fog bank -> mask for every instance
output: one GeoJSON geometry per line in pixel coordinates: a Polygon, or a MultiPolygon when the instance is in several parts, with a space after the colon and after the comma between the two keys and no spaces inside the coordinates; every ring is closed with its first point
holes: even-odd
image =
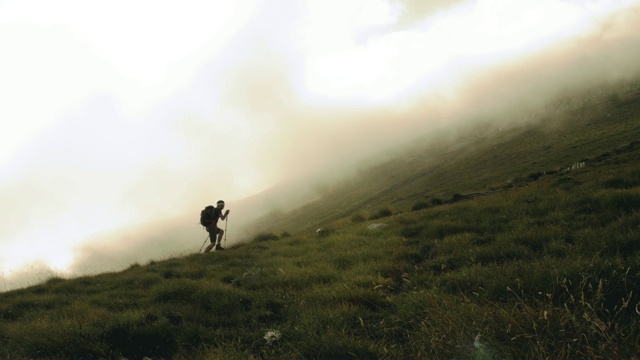
{"type": "Polygon", "coordinates": [[[73,17],[61,8],[48,15],[36,14],[7,0],[0,7],[0,42],[12,55],[0,61],[1,74],[17,81],[0,86],[2,97],[13,104],[0,113],[4,134],[25,134],[19,145],[2,153],[0,180],[0,268],[4,290],[41,280],[44,274],[77,275],[123,268],[129,265],[197,251],[207,234],[195,223],[202,207],[224,198],[232,212],[229,224],[230,245],[241,239],[242,225],[270,211],[284,211],[318,195],[323,185],[331,183],[436,128],[461,125],[509,111],[526,111],[565,93],[640,77],[640,1],[543,1],[529,5],[505,1],[394,1],[296,2],[249,2],[243,7],[213,2],[215,17],[227,25],[210,27],[211,19],[190,15],[206,10],[204,2],[193,1],[176,8],[163,4],[148,19],[151,29],[163,29],[167,23],[192,24],[173,38],[170,33],[137,32],[140,24],[127,17],[131,27],[119,38],[107,39],[104,28],[87,25],[98,16],[86,5],[73,17]],[[47,55],[54,53],[46,44],[60,45],[60,55],[47,63],[47,55]],[[124,65],[127,51],[146,61],[124,65]],[[65,75],[52,77],[45,72],[27,73],[44,65],[48,70],[65,75]],[[140,49],[125,46],[127,37],[137,38],[140,49]],[[17,124],[29,124],[34,130],[12,130],[17,124]],[[41,82],[47,91],[26,91],[41,82]],[[18,50],[28,44],[39,56],[18,50]],[[176,54],[156,44],[166,40],[176,54]],[[180,40],[191,41],[188,49],[179,48],[180,40]],[[34,118],[49,118],[43,124],[32,122],[34,118]],[[66,56],[77,68],[65,66],[66,56]]]}

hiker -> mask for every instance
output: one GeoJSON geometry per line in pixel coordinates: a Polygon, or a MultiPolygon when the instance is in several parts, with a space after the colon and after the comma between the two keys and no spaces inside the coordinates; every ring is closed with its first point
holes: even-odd
{"type": "Polygon", "coordinates": [[[205,248],[205,253],[210,252],[215,245],[215,250],[225,250],[221,245],[221,241],[223,237],[224,231],[216,225],[219,219],[225,221],[230,211],[226,210],[223,215],[222,211],[225,205],[224,200],[220,200],[216,203],[216,207],[211,211],[211,215],[209,223],[205,226],[206,230],[209,234],[211,244],[205,248]]]}

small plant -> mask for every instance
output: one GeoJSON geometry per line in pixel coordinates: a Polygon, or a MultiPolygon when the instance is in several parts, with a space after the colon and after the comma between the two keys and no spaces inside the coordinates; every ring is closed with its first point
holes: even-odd
{"type": "Polygon", "coordinates": [[[418,211],[429,207],[429,204],[425,202],[419,202],[415,204],[414,204],[412,208],[412,211],[418,211]]]}
{"type": "Polygon", "coordinates": [[[281,337],[281,332],[277,330],[268,330],[263,337],[268,345],[271,345],[278,341],[281,337]]]}
{"type": "Polygon", "coordinates": [[[278,236],[272,233],[268,233],[264,232],[266,233],[261,233],[255,236],[253,240],[256,242],[263,242],[267,241],[278,240],[279,238],[278,236]]]}
{"type": "Polygon", "coordinates": [[[376,220],[381,218],[388,217],[392,215],[392,211],[391,210],[387,208],[382,208],[384,209],[381,209],[375,214],[369,217],[369,220],[376,220]]]}
{"type": "Polygon", "coordinates": [[[535,181],[537,180],[545,174],[541,172],[536,172],[534,173],[530,173],[527,178],[527,179],[531,181],[535,181]]]}
{"type": "Polygon", "coordinates": [[[463,195],[459,193],[454,193],[456,194],[453,194],[450,200],[450,203],[455,203],[460,201],[464,199],[464,197],[463,195]]]}
{"type": "Polygon", "coordinates": [[[316,231],[316,235],[320,237],[324,237],[328,236],[335,231],[331,230],[333,229],[325,228],[318,228],[316,231]]]}

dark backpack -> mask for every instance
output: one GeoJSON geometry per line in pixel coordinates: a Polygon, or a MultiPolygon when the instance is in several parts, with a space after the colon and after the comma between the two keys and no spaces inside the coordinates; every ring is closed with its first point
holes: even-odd
{"type": "Polygon", "coordinates": [[[214,206],[210,205],[208,205],[201,211],[200,218],[200,224],[204,226],[208,226],[211,222],[213,218],[213,214],[214,206]]]}

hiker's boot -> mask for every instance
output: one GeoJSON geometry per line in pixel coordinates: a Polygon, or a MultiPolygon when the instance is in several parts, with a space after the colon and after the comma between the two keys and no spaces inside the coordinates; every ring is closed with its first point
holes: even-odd
{"type": "Polygon", "coordinates": [[[216,251],[223,250],[225,249],[219,244],[217,244],[215,248],[216,251]]]}

